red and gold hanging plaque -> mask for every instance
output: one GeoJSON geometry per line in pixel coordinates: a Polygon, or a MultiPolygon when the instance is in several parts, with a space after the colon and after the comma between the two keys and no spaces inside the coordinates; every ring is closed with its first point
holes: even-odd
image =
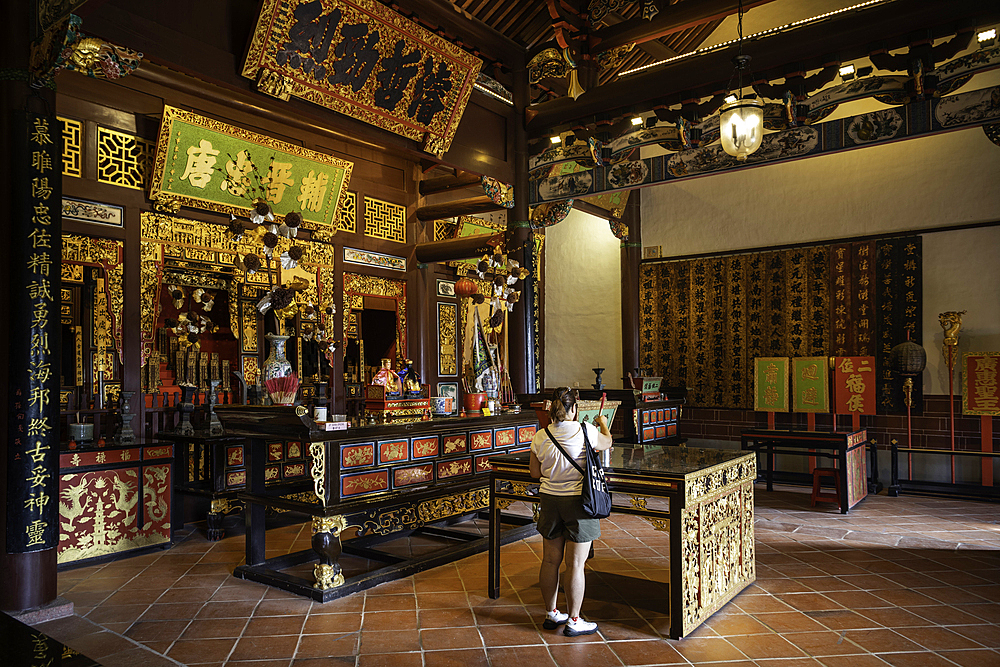
{"type": "Polygon", "coordinates": [[[1000,368],[1000,352],[979,352],[964,354],[962,369],[963,374],[962,383],[963,414],[968,415],[1000,416],[1000,377],[997,372],[1000,368]]]}
{"type": "Polygon", "coordinates": [[[425,151],[441,157],[449,148],[481,67],[480,60],[444,39],[405,18],[375,0],[264,0],[242,74],[257,83],[258,90],[283,100],[295,96],[422,143],[425,151]]]}
{"type": "Polygon", "coordinates": [[[836,357],[834,366],[835,414],[876,414],[876,389],[877,379],[875,369],[875,357],[836,357]]]}

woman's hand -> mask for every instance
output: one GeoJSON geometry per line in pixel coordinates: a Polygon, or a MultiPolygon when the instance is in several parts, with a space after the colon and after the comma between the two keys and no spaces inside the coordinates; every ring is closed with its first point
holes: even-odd
{"type": "Polygon", "coordinates": [[[610,449],[613,443],[613,439],[608,427],[607,419],[603,414],[594,419],[594,425],[600,431],[596,442],[591,444],[595,451],[602,451],[610,449]]]}

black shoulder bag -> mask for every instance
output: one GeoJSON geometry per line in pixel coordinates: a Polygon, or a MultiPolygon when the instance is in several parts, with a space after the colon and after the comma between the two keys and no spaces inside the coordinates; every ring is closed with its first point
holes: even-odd
{"type": "Polygon", "coordinates": [[[566,458],[581,474],[583,478],[582,498],[583,512],[591,518],[601,519],[606,518],[611,514],[612,497],[607,484],[603,468],[600,463],[598,455],[589,442],[585,425],[581,423],[581,428],[584,437],[587,465],[586,471],[571,457],[553,435],[546,426],[545,431],[547,435],[566,458]]]}

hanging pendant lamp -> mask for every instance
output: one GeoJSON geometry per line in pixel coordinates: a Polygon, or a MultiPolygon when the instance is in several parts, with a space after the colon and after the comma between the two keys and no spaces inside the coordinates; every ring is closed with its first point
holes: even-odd
{"type": "Polygon", "coordinates": [[[743,9],[741,0],[738,9],[738,30],[739,54],[733,58],[738,82],[738,91],[721,107],[720,118],[721,142],[724,150],[741,162],[760,147],[763,137],[763,114],[764,104],[759,98],[743,98],[743,72],[748,69],[751,57],[742,53],[742,25],[743,9]]]}

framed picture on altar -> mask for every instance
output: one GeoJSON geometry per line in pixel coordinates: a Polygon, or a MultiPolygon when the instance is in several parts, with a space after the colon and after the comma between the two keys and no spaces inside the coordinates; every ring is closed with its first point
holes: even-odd
{"type": "Polygon", "coordinates": [[[436,384],[437,390],[437,396],[453,398],[453,409],[451,414],[458,414],[459,409],[458,382],[440,382],[436,384]]]}

